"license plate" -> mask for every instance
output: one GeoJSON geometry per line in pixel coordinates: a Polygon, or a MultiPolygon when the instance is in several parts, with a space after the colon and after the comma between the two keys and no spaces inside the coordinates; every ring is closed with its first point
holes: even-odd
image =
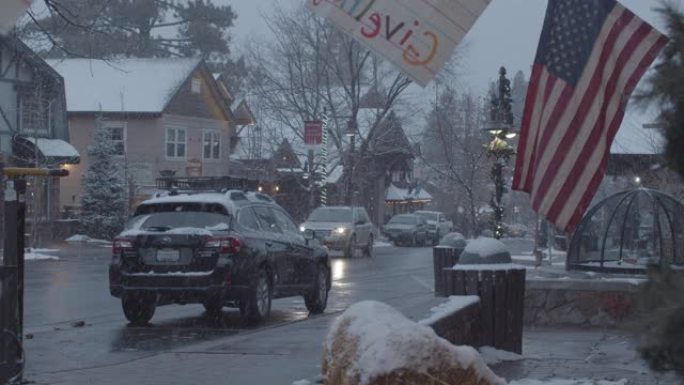
{"type": "Polygon", "coordinates": [[[159,262],[178,262],[180,259],[180,254],[178,250],[158,250],[156,256],[156,261],[159,262]]]}

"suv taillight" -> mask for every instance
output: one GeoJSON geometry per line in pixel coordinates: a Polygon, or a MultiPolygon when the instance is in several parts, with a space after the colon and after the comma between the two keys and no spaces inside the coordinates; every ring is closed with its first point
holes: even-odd
{"type": "Polygon", "coordinates": [[[117,255],[121,254],[124,250],[124,249],[128,249],[133,248],[133,242],[131,239],[127,238],[116,238],[113,240],[112,247],[112,253],[113,255],[117,255]]]}
{"type": "Polygon", "coordinates": [[[209,248],[213,248],[218,249],[219,253],[224,254],[238,254],[241,249],[242,243],[240,239],[236,237],[214,237],[208,238],[205,242],[204,247],[209,248]]]}

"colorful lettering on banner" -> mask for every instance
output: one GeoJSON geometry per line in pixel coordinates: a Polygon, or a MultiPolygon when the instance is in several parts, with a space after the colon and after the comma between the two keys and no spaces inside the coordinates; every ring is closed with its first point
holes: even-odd
{"type": "Polygon", "coordinates": [[[31,5],[31,0],[3,0],[0,4],[0,33],[4,34],[10,30],[21,16],[31,5]]]}
{"type": "Polygon", "coordinates": [[[352,36],[368,48],[396,65],[408,76],[424,87],[450,58],[454,50],[487,6],[491,0],[307,0],[307,6],[315,13],[326,18],[336,26],[352,36]]]}

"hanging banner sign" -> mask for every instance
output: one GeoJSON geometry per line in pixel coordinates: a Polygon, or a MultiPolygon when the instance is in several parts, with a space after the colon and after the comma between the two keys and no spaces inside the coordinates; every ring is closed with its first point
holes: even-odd
{"type": "Polygon", "coordinates": [[[392,63],[413,80],[424,88],[450,58],[455,49],[488,5],[491,0],[307,0],[307,7],[318,15],[326,18],[336,26],[350,35],[369,49],[392,63]]]}
{"type": "Polygon", "coordinates": [[[13,28],[18,19],[24,14],[31,4],[31,0],[3,0],[0,5],[0,33],[4,34],[13,28]]]}
{"type": "Polygon", "coordinates": [[[305,145],[312,147],[316,147],[321,145],[322,141],[323,131],[323,125],[321,121],[307,121],[304,125],[304,139],[305,145]]]}

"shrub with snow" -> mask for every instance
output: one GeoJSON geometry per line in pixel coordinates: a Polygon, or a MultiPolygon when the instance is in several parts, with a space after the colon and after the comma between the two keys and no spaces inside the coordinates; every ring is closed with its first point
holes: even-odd
{"type": "Polygon", "coordinates": [[[436,335],[431,328],[413,322],[388,305],[373,301],[365,301],[353,305],[334,321],[326,339],[324,347],[322,371],[327,380],[326,385],[378,385],[382,384],[405,385],[504,385],[504,381],[493,373],[482,360],[477,351],[470,347],[453,345],[436,335]]]}

